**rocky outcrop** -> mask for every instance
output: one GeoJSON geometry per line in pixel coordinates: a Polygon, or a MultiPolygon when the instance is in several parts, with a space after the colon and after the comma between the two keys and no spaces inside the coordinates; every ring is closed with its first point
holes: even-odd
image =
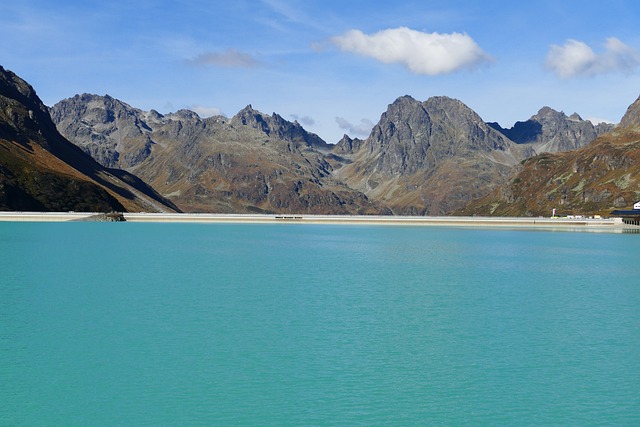
{"type": "Polygon", "coordinates": [[[80,219],[73,221],[78,222],[126,222],[126,219],[123,213],[117,212],[111,212],[107,213],[101,213],[93,215],[80,219]]]}
{"type": "Polygon", "coordinates": [[[544,106],[539,112],[528,120],[523,122],[516,122],[512,128],[506,130],[496,123],[487,123],[492,127],[497,130],[516,143],[529,145],[539,154],[546,152],[550,153],[574,150],[586,146],[600,135],[611,131],[615,125],[603,123],[594,126],[589,120],[583,120],[576,112],[568,117],[563,113],[544,106]]]}
{"type": "Polygon", "coordinates": [[[628,131],[633,131],[640,130],[640,112],[640,96],[635,102],[630,105],[621,120],[619,126],[620,129],[624,129],[628,131]]]}

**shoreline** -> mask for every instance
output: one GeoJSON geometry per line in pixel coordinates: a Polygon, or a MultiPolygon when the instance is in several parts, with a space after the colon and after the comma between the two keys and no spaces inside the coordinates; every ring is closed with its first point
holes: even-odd
{"type": "MultiPolygon", "coordinates": [[[[169,213],[123,213],[126,222],[185,223],[264,223],[275,224],[279,223],[296,224],[332,224],[397,225],[441,226],[464,227],[515,227],[538,228],[597,228],[614,230],[637,228],[639,227],[625,225],[621,218],[592,219],[586,218],[576,219],[572,218],[526,217],[466,217],[444,216],[384,216],[330,215],[282,214],[239,214],[169,213]]],[[[56,222],[83,221],[97,214],[92,212],[0,212],[0,222],[56,222]]]]}

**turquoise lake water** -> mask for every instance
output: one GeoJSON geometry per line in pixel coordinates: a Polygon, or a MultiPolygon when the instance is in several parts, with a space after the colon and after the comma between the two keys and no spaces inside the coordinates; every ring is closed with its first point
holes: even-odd
{"type": "Polygon", "coordinates": [[[0,223],[0,426],[103,426],[271,425],[275,426],[374,425],[640,425],[640,235],[636,234],[386,226],[85,223],[0,223]]]}

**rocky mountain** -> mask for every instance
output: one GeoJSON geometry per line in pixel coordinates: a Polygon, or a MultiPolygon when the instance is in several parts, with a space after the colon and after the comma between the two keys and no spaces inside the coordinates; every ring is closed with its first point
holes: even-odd
{"type": "Polygon", "coordinates": [[[95,162],[92,158],[60,135],[51,119],[48,111],[30,85],[12,72],[0,67],[0,210],[49,211],[111,211],[115,210],[176,211],[176,206],[164,199],[134,175],[121,171],[108,169],[95,162]]]}
{"type": "Polygon", "coordinates": [[[117,167],[136,174],[185,211],[212,212],[443,215],[457,211],[472,201],[484,197],[507,181],[513,173],[521,168],[520,162],[541,152],[571,151],[586,144],[613,127],[609,125],[594,126],[576,114],[568,117],[545,106],[527,122],[518,122],[511,130],[487,123],[461,101],[445,97],[433,97],[423,102],[404,95],[390,105],[367,139],[353,139],[346,135],[335,145],[327,144],[320,138],[276,114],[266,115],[248,106],[230,119],[220,116],[203,119],[192,111],[182,110],[165,116],[153,110],[145,112],[111,97],[83,94],[62,101],[50,108],[51,116],[62,134],[107,167],[117,167]]]}
{"type": "Polygon", "coordinates": [[[297,122],[291,123],[276,114],[266,115],[248,106],[229,119],[219,116],[203,119],[193,112],[184,109],[172,114],[162,115],[155,111],[145,112],[110,97],[85,94],[61,101],[51,108],[51,116],[62,133],[104,165],[117,167],[134,172],[185,211],[198,212],[235,212],[350,214],[390,213],[388,209],[370,200],[362,193],[350,188],[332,177],[332,165],[325,158],[331,147],[316,135],[305,131],[297,122]]]}
{"type": "Polygon", "coordinates": [[[489,126],[471,109],[458,100],[445,97],[432,97],[422,103],[409,96],[402,96],[390,105],[365,141],[355,143],[344,139],[334,148],[346,161],[333,173],[350,186],[366,194],[369,198],[388,205],[396,214],[415,215],[435,215],[446,214],[487,193],[506,180],[513,166],[534,152],[528,148],[514,143],[502,134],[489,126]]]}
{"type": "Polygon", "coordinates": [[[514,126],[506,130],[496,123],[487,123],[492,127],[500,132],[513,141],[519,144],[529,144],[537,154],[550,153],[574,150],[586,146],[600,135],[611,131],[615,125],[603,123],[594,126],[589,120],[583,120],[576,112],[568,117],[563,113],[544,106],[539,112],[528,120],[523,122],[516,122],[514,126]]]}
{"type": "Polygon", "coordinates": [[[577,150],[562,153],[544,154],[528,159],[514,171],[514,175],[503,185],[487,196],[470,204],[455,214],[468,215],[529,216],[550,215],[554,208],[561,214],[608,214],[613,209],[630,208],[634,202],[640,200],[640,97],[629,108],[618,126],[611,132],[600,136],[590,144],[577,150]]]}

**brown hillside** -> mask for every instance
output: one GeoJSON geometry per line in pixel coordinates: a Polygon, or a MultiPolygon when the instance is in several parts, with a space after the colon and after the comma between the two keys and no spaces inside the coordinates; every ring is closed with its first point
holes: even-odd
{"type": "Polygon", "coordinates": [[[462,215],[535,216],[543,215],[549,216],[554,208],[561,214],[607,215],[612,209],[629,208],[636,201],[640,199],[640,132],[635,128],[629,127],[602,136],[586,147],[572,152],[540,155],[523,162],[518,171],[507,183],[486,197],[472,203],[456,213],[462,215]]]}

